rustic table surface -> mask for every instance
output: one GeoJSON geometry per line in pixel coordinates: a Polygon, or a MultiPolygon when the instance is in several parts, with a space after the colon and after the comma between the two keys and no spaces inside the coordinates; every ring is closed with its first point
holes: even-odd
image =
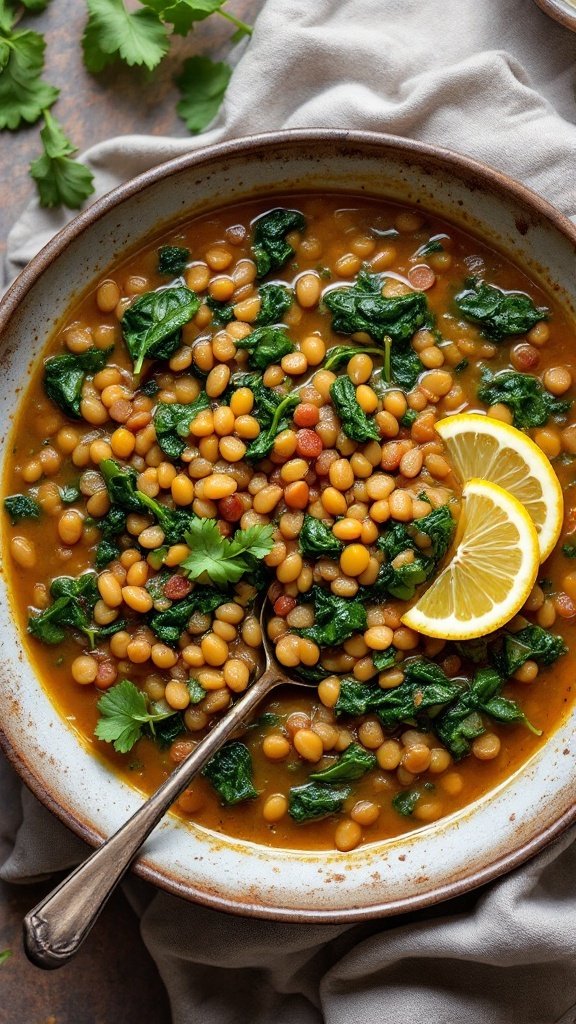
{"type": "MultiPolygon", "coordinates": [[[[170,1024],[168,1001],[156,968],[140,939],[137,922],[122,894],[114,895],[86,945],[73,963],[57,972],[44,973],[28,963],[21,949],[21,922],[24,915],[55,882],[23,887],[0,885],[0,951],[10,947],[14,954],[0,969],[0,1024],[170,1024]]],[[[46,13],[28,21],[29,26],[45,34],[47,45],[45,78],[62,90],[54,112],[80,151],[107,137],[135,132],[159,135],[186,135],[186,129],[175,112],[178,95],[172,80],[185,57],[203,53],[222,60],[230,50],[231,25],[216,15],[200,24],[188,39],[175,38],[170,53],[152,78],[140,70],[118,66],[94,78],[83,68],[80,42],[86,15],[85,4],[76,0],[53,0],[46,13]]],[[[0,259],[5,251],[8,231],[35,191],[27,172],[29,162],[39,155],[38,125],[0,136],[0,259]]],[[[232,11],[248,23],[253,22],[261,0],[233,0],[232,11]]]]}

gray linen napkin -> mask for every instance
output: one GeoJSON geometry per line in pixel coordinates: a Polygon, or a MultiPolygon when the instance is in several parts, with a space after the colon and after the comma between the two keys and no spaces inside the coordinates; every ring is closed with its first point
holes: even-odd
{"type": "MultiPolygon", "coordinates": [[[[84,157],[96,174],[97,194],[160,162],[208,143],[282,127],[326,126],[387,132],[438,144],[482,159],[532,186],[571,217],[576,215],[574,62],[576,37],[546,19],[530,0],[363,0],[268,0],[259,16],[252,40],[235,70],[220,121],[199,139],[127,136],[96,145],[84,157]]],[[[573,1024],[576,1020],[576,893],[576,849],[573,832],[523,867],[488,888],[426,912],[354,927],[280,924],[228,917],[127,880],[124,887],[141,919],[142,935],[167,985],[175,1024],[190,1024],[201,1016],[204,1024],[359,1024],[377,1017],[416,1024],[573,1024]]],[[[24,883],[73,865],[87,849],[17,784],[5,764],[0,762],[2,817],[0,828],[0,878],[24,883]]],[[[67,214],[42,211],[32,202],[9,236],[7,277],[13,276],[68,219],[67,214]]]]}

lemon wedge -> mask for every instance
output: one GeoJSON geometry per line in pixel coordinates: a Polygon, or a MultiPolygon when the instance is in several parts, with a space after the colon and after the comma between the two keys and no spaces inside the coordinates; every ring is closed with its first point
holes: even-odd
{"type": "Polygon", "coordinates": [[[465,413],[442,419],[436,426],[437,432],[444,442],[456,473],[463,482],[475,478],[491,481],[513,494],[524,507],[534,523],[538,536],[541,562],[547,558],[557,543],[563,524],[563,496],[559,481],[548,459],[536,444],[523,432],[494,418],[478,414],[465,413]]]}
{"type": "Polygon", "coordinates": [[[456,548],[450,562],[420,599],[401,619],[404,624],[424,635],[450,640],[473,639],[492,632],[507,623],[523,606],[536,580],[540,561],[538,536],[532,520],[518,499],[498,485],[486,480],[473,479],[467,482],[463,490],[463,508],[458,530],[456,548]]]}

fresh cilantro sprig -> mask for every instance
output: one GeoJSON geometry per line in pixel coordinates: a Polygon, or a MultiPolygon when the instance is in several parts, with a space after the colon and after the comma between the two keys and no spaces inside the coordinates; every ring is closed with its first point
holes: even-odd
{"type": "Polygon", "coordinates": [[[245,530],[237,530],[231,539],[222,536],[215,520],[199,518],[192,522],[190,529],[185,536],[186,542],[191,550],[190,554],[181,564],[181,568],[190,579],[197,580],[204,576],[219,586],[225,586],[229,583],[236,583],[247,573],[253,570],[256,566],[272,549],[274,529],[273,525],[253,526],[245,530]]]}
{"type": "Polygon", "coordinates": [[[159,17],[148,5],[135,11],[128,11],[123,0],[86,0],[89,16],[82,40],[85,66],[93,73],[99,72],[117,57],[130,66],[145,66],[150,71],[154,70],[168,51],[169,43],[166,29],[159,17]]]}
{"type": "Polygon", "coordinates": [[[23,122],[33,124],[39,119],[43,112],[55,102],[59,94],[59,90],[41,79],[44,64],[45,40],[39,33],[23,28],[14,28],[14,15],[3,2],[0,6],[0,130],[14,130],[20,128],[23,122]]]}
{"type": "Polygon", "coordinates": [[[87,198],[94,192],[92,172],[83,164],[70,158],[78,150],[65,134],[60,123],[45,109],[44,114],[44,126],[40,133],[44,153],[30,164],[29,174],[36,181],[41,205],[45,207],[53,207],[64,205],[72,209],[78,209],[87,198]]]}
{"type": "Polygon", "coordinates": [[[181,98],[176,107],[177,112],[191,133],[195,134],[203,130],[215,117],[224,97],[232,72],[230,66],[224,62],[214,62],[203,56],[194,56],[185,61],[180,75],[175,78],[175,82],[180,90],[181,98]]]}
{"type": "Polygon", "coordinates": [[[108,690],[98,701],[97,706],[101,716],[95,727],[95,735],[99,739],[113,744],[115,750],[120,753],[127,753],[141,737],[146,725],[154,732],[154,725],[175,714],[174,710],[166,711],[151,711],[146,696],[130,681],[125,679],[108,690]]]}

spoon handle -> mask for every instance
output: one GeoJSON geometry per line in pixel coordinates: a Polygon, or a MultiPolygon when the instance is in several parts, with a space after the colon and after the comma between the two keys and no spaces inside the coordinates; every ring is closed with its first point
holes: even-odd
{"type": "Polygon", "coordinates": [[[62,966],[76,953],[89,933],[106,902],[136,856],[142,844],[181,792],[231,734],[249,718],[252,711],[267,693],[283,679],[272,669],[263,674],[246,692],[158,789],[117,832],[93,853],[34,908],[26,916],[23,923],[25,951],[29,959],[40,968],[53,969],[62,966]]]}

